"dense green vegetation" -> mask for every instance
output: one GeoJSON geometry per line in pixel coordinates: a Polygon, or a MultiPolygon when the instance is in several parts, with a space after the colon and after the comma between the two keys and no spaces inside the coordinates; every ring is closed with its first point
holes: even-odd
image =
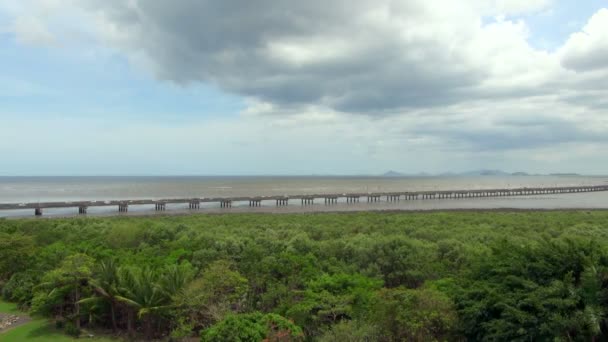
{"type": "Polygon", "coordinates": [[[608,211],[576,212],[509,212],[379,213],[267,215],[248,214],[166,217],[77,218],[50,220],[0,220],[0,282],[3,297],[38,315],[51,318],[68,334],[77,335],[82,328],[105,328],[125,337],[174,339],[196,336],[205,341],[312,341],[551,340],[608,340],[608,211]]]}

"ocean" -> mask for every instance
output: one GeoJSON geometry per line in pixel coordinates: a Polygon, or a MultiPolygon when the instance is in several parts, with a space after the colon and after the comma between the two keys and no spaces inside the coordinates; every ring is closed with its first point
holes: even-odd
{"type": "MultiPolygon", "coordinates": [[[[442,190],[535,187],[551,187],[608,184],[608,176],[501,176],[407,177],[337,176],[182,176],[149,177],[0,177],[0,203],[20,203],[70,201],[189,198],[287,195],[335,193],[353,193],[442,190]]],[[[336,205],[328,207],[321,201],[313,206],[303,208],[295,200],[288,207],[276,208],[274,202],[263,203],[262,208],[249,208],[247,203],[235,203],[234,208],[221,209],[212,203],[203,205],[200,212],[252,211],[271,212],[378,210],[472,209],[491,209],[506,208],[529,209],[586,208],[608,208],[608,192],[490,198],[475,198],[454,200],[442,199],[410,201],[348,204],[340,202],[336,205]]],[[[77,208],[45,209],[44,216],[69,216],[77,213],[77,208]]],[[[0,217],[32,216],[31,210],[0,210],[0,217]]],[[[116,207],[89,208],[89,215],[103,215],[116,214],[116,207]]],[[[132,206],[127,214],[155,214],[151,206],[132,206]]],[[[169,204],[167,210],[187,211],[186,205],[169,204]]]]}

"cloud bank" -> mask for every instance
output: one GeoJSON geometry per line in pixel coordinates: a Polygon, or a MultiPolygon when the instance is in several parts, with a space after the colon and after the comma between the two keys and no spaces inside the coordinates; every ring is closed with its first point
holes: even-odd
{"type": "MultiPolygon", "coordinates": [[[[424,144],[444,154],[499,152],[516,155],[525,150],[531,157],[548,148],[569,151],[587,148],[596,149],[607,144],[608,120],[608,9],[598,10],[579,31],[571,34],[558,49],[549,51],[533,47],[529,42],[530,30],[524,18],[550,9],[554,4],[548,0],[473,0],[450,2],[439,0],[336,0],[332,1],[208,0],[85,0],[50,4],[57,11],[76,8],[87,22],[87,31],[94,32],[96,39],[128,57],[132,64],[145,70],[160,80],[186,86],[197,83],[213,84],[226,92],[244,97],[250,105],[242,114],[248,120],[255,117],[272,125],[295,121],[302,126],[321,121],[329,122],[335,129],[368,137],[369,153],[392,146],[371,143],[388,139],[403,149],[424,144]]],[[[44,28],[34,25],[33,36],[45,40],[44,28]]]]}

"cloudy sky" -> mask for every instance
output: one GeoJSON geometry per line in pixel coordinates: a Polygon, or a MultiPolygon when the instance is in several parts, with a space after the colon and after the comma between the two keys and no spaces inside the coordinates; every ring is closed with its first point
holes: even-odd
{"type": "Polygon", "coordinates": [[[608,1],[604,0],[306,0],[128,0],[0,0],[0,175],[199,174],[343,174],[380,173],[390,169],[406,172],[460,171],[485,168],[515,171],[608,174],[608,1]]]}

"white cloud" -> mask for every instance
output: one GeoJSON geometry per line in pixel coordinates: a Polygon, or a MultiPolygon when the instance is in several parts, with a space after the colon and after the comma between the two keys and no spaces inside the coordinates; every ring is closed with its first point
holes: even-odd
{"type": "Polygon", "coordinates": [[[14,21],[13,26],[11,31],[15,34],[16,39],[20,44],[39,46],[50,46],[56,44],[56,38],[49,30],[44,21],[41,21],[38,17],[32,16],[19,16],[14,21]]]}
{"type": "Polygon", "coordinates": [[[534,12],[538,12],[546,9],[552,4],[553,0],[498,0],[494,1],[485,1],[488,3],[493,4],[494,10],[502,14],[518,14],[534,12]]]}
{"type": "Polygon", "coordinates": [[[567,68],[577,71],[582,71],[582,72],[608,68],[608,9],[602,9],[592,16],[581,32],[577,32],[571,35],[563,47],[560,52],[563,65],[567,68]]]}

